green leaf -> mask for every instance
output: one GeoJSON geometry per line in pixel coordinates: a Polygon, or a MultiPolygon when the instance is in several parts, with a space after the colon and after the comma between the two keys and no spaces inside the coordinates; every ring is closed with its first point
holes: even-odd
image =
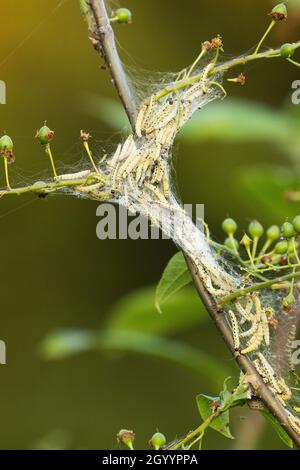
{"type": "Polygon", "coordinates": [[[173,334],[195,327],[197,324],[200,329],[201,323],[208,321],[208,316],[194,289],[188,288],[178,292],[168,299],[164,305],[164,311],[163,315],[159,315],[154,305],[155,287],[138,289],[126,296],[116,303],[108,313],[106,326],[111,329],[138,331],[153,333],[173,334]]]}
{"type": "Polygon", "coordinates": [[[241,382],[236,388],[233,393],[232,395],[231,408],[244,405],[248,399],[249,400],[251,397],[251,392],[248,385],[245,383],[241,382]]]}
{"type": "Polygon", "coordinates": [[[230,405],[232,397],[232,393],[228,390],[227,384],[231,379],[231,377],[227,377],[224,382],[223,385],[223,389],[220,393],[220,396],[219,396],[222,408],[225,408],[230,405]]]}
{"type": "Polygon", "coordinates": [[[249,387],[243,382],[239,383],[237,387],[232,391],[228,390],[227,384],[231,379],[231,377],[227,377],[224,382],[223,389],[220,394],[220,398],[223,409],[231,409],[231,408],[244,405],[247,400],[251,398],[251,393],[250,395],[249,387]]]}
{"type": "Polygon", "coordinates": [[[60,330],[50,334],[43,340],[39,348],[39,352],[43,358],[50,360],[55,360],[64,358],[91,349],[95,346],[95,335],[93,331],[77,330],[73,330],[60,330]]]}
{"type": "Polygon", "coordinates": [[[274,112],[273,108],[245,100],[241,100],[229,98],[224,101],[212,103],[200,113],[196,113],[182,131],[182,138],[190,142],[197,142],[211,140],[225,142],[240,142],[261,141],[290,146],[291,142],[297,140],[299,143],[299,130],[297,124],[292,116],[284,109],[280,112],[274,112]]]}
{"type": "MultiPolygon", "coordinates": [[[[211,416],[212,412],[212,407],[215,402],[220,402],[220,397],[212,397],[205,395],[201,394],[196,397],[196,400],[199,412],[203,422],[211,416]]],[[[229,411],[224,411],[220,416],[216,418],[211,422],[209,427],[220,433],[227,438],[234,439],[232,435],[229,427],[230,421],[229,411]]]]}
{"type": "Polygon", "coordinates": [[[299,177],[294,170],[292,171],[284,167],[269,166],[265,165],[260,167],[257,166],[253,167],[247,167],[238,172],[236,184],[239,194],[244,194],[243,198],[245,202],[249,201],[249,207],[260,206],[260,211],[264,211],[266,215],[272,223],[280,218],[285,219],[289,217],[292,218],[296,215],[297,205],[285,200],[283,195],[286,190],[295,189],[299,189],[299,177]]]}
{"type": "Polygon", "coordinates": [[[264,410],[265,411],[261,411],[261,413],[268,422],[269,422],[276,432],[281,440],[290,448],[293,448],[293,442],[286,432],[282,427],[278,421],[269,412],[264,410]]]}
{"type": "Polygon", "coordinates": [[[116,352],[140,354],[150,357],[159,359],[184,368],[191,372],[193,372],[207,380],[212,386],[216,387],[223,380],[224,376],[227,372],[223,364],[209,355],[178,341],[161,337],[151,334],[132,331],[107,330],[98,332],[92,331],[68,330],[60,330],[47,336],[42,343],[40,350],[44,359],[53,360],[71,356],[85,351],[96,350],[104,352],[116,352]]]}
{"type": "Polygon", "coordinates": [[[164,271],[156,290],[155,303],[157,309],[161,314],[161,307],[166,301],[170,297],[179,290],[191,282],[191,276],[182,253],[179,252],[172,257],[164,271]]]}

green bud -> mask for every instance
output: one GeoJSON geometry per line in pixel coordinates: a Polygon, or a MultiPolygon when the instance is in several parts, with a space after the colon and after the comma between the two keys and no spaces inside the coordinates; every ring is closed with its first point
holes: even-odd
{"type": "Polygon", "coordinates": [[[251,246],[252,240],[247,236],[249,235],[245,234],[240,242],[240,245],[244,246],[245,248],[249,248],[251,246]]]}
{"type": "Polygon", "coordinates": [[[231,237],[230,238],[226,238],[224,245],[229,249],[233,251],[238,251],[239,247],[239,243],[238,242],[235,238],[231,237]]]}
{"type": "Polygon", "coordinates": [[[15,157],[13,153],[13,149],[14,147],[12,139],[7,135],[5,135],[1,137],[0,142],[0,155],[6,159],[6,163],[14,163],[15,161],[15,157]]]}
{"type": "Polygon", "coordinates": [[[281,230],[282,236],[287,239],[293,237],[295,234],[294,226],[290,222],[286,222],[282,225],[281,230]]]}
{"type": "Polygon", "coordinates": [[[151,446],[156,450],[158,450],[162,448],[166,443],[166,438],[162,433],[158,432],[152,436],[152,437],[150,441],[151,446]]]}
{"type": "Polygon", "coordinates": [[[46,145],[50,143],[52,140],[54,136],[54,131],[51,131],[49,127],[45,125],[38,131],[37,130],[36,137],[42,145],[46,145]]]}
{"type": "Polygon", "coordinates": [[[293,225],[296,232],[299,233],[300,233],[300,215],[299,215],[295,217],[293,221],[293,225]]]}
{"type": "Polygon", "coordinates": [[[278,254],[283,255],[287,253],[288,249],[288,244],[286,240],[284,240],[277,243],[274,249],[275,253],[278,254]]]}
{"type": "Polygon", "coordinates": [[[270,14],[273,20],[278,21],[286,20],[288,15],[287,8],[285,4],[286,3],[280,3],[273,8],[270,14]]]}
{"type": "Polygon", "coordinates": [[[285,59],[286,59],[290,57],[294,54],[295,50],[295,48],[292,44],[286,43],[287,44],[283,44],[280,49],[280,56],[285,59]]]}
{"type": "Polygon", "coordinates": [[[135,437],[135,433],[131,430],[122,429],[117,435],[117,441],[125,445],[131,450],[133,450],[133,444],[135,437]]]}
{"type": "Polygon", "coordinates": [[[11,138],[7,135],[5,135],[1,137],[0,142],[0,153],[3,154],[7,151],[12,152],[13,152],[13,142],[11,138]]]}
{"type": "Polygon", "coordinates": [[[237,228],[237,225],[235,221],[231,218],[228,218],[223,221],[222,226],[223,231],[228,235],[232,235],[236,232],[237,228]]]}
{"type": "Polygon", "coordinates": [[[132,14],[130,10],[126,8],[121,8],[117,9],[114,15],[114,19],[119,23],[131,23],[132,19],[132,14]]]}
{"type": "Polygon", "coordinates": [[[264,230],[262,225],[257,221],[255,220],[250,223],[248,229],[249,233],[252,238],[256,238],[259,239],[262,235],[264,230]]]}
{"type": "Polygon", "coordinates": [[[277,241],[280,237],[280,229],[278,226],[274,225],[271,225],[273,226],[269,227],[266,233],[267,239],[274,242],[275,241],[277,241]]]}

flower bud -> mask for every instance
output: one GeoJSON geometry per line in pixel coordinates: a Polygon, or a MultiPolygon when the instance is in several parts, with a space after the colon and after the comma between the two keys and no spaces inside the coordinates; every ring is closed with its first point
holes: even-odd
{"type": "Polygon", "coordinates": [[[295,217],[293,221],[293,225],[296,232],[299,233],[300,233],[300,215],[299,215],[295,217]]]}
{"type": "Polygon", "coordinates": [[[244,235],[241,241],[240,240],[240,245],[244,246],[246,249],[250,247],[252,242],[252,241],[247,234],[244,234],[244,235]]]}
{"type": "Polygon", "coordinates": [[[295,234],[294,226],[290,222],[286,222],[282,225],[281,230],[282,236],[287,239],[293,237],[295,234]]]}
{"type": "Polygon", "coordinates": [[[285,59],[286,59],[290,57],[294,54],[295,50],[295,48],[292,44],[286,43],[287,44],[283,44],[280,49],[280,56],[285,59]]]}
{"type": "Polygon", "coordinates": [[[277,243],[274,249],[275,253],[278,254],[283,255],[287,253],[288,249],[288,244],[286,240],[284,240],[277,243]]]}
{"type": "Polygon", "coordinates": [[[210,51],[208,50],[212,49],[212,45],[210,41],[204,41],[202,44],[202,50],[205,49],[203,50],[210,51]]]}
{"type": "Polygon", "coordinates": [[[266,233],[267,239],[273,242],[278,240],[280,237],[280,228],[278,227],[279,226],[273,225],[269,227],[266,233]]]}
{"type": "Polygon", "coordinates": [[[114,17],[113,19],[119,23],[131,23],[132,19],[132,14],[130,10],[126,8],[120,8],[115,11],[114,17]]]}
{"type": "Polygon", "coordinates": [[[223,48],[223,44],[221,36],[218,36],[214,38],[211,41],[211,47],[212,49],[216,49],[223,48]]]}
{"type": "Polygon", "coordinates": [[[131,450],[133,450],[133,444],[135,437],[135,433],[131,430],[122,429],[117,435],[117,441],[125,445],[131,450]]]}
{"type": "Polygon", "coordinates": [[[5,135],[1,137],[0,142],[0,154],[7,159],[8,163],[12,163],[15,161],[15,157],[13,153],[13,149],[14,147],[12,139],[7,135],[5,135]]]}
{"type": "Polygon", "coordinates": [[[264,230],[262,225],[257,221],[252,221],[249,225],[248,230],[251,237],[259,239],[262,235],[264,230]]]}
{"type": "Polygon", "coordinates": [[[46,145],[50,143],[52,140],[54,136],[54,131],[51,131],[48,126],[44,125],[41,129],[37,131],[36,136],[36,137],[42,145],[46,145]]]}
{"type": "Polygon", "coordinates": [[[278,21],[286,20],[288,15],[287,14],[287,8],[285,4],[284,3],[280,3],[273,8],[270,14],[273,20],[278,21]]]}
{"type": "Polygon", "coordinates": [[[166,438],[162,433],[158,432],[151,437],[150,444],[154,449],[154,450],[158,450],[162,448],[166,443],[166,438]]]}
{"type": "Polygon", "coordinates": [[[232,235],[236,232],[237,228],[237,225],[235,221],[231,218],[228,218],[223,221],[222,226],[223,231],[228,235],[232,235]]]}

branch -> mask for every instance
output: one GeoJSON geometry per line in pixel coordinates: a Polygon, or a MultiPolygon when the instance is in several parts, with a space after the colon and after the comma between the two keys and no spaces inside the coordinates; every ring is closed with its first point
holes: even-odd
{"type": "MultiPolygon", "coordinates": [[[[220,73],[224,73],[238,66],[244,65],[251,62],[259,60],[277,58],[281,58],[280,52],[280,48],[275,49],[271,49],[260,53],[253,54],[249,54],[235,58],[224,63],[216,66],[209,72],[208,76],[212,76],[220,73]]],[[[180,80],[173,86],[168,86],[161,90],[155,95],[155,99],[159,100],[173,91],[181,89],[198,81],[201,79],[202,73],[196,74],[189,78],[180,80]]],[[[293,44],[294,50],[300,48],[300,41],[293,44]]]]}
{"type": "Polygon", "coordinates": [[[130,122],[134,129],[134,125],[137,111],[130,87],[120,60],[116,47],[114,33],[109,20],[104,0],[88,0],[87,3],[89,6],[93,15],[93,22],[96,26],[96,31],[89,31],[97,37],[95,38],[100,46],[98,50],[105,62],[111,75],[113,83],[121,100],[130,122]]]}
{"type": "Polygon", "coordinates": [[[218,306],[222,307],[226,303],[234,300],[240,297],[243,297],[248,294],[254,292],[270,287],[271,287],[275,284],[279,283],[283,283],[286,281],[300,277],[300,271],[294,273],[279,277],[259,283],[254,284],[248,287],[243,288],[236,291],[220,300],[218,306]]]}
{"type": "MultiPolygon", "coordinates": [[[[264,382],[248,357],[243,355],[237,355],[233,344],[232,333],[225,319],[225,315],[219,312],[215,302],[204,287],[198,272],[191,259],[184,253],[187,264],[192,276],[195,287],[202,301],[229,349],[234,357],[241,370],[255,378],[253,382],[255,390],[255,394],[260,398],[266,407],[274,416],[283,427],[298,448],[300,445],[300,437],[291,427],[287,417],[287,411],[269,389],[264,382]]],[[[111,74],[113,82],[117,90],[128,116],[133,129],[135,131],[135,118],[137,113],[125,73],[120,61],[116,47],[113,30],[110,25],[104,0],[88,0],[93,20],[97,26],[97,31],[100,44],[99,50],[111,74]]],[[[277,49],[257,54],[253,54],[235,59],[213,69],[212,73],[223,72],[235,66],[255,60],[266,58],[280,57],[280,49],[277,49]]],[[[184,87],[187,81],[181,80],[176,85],[180,87],[184,87]]],[[[199,77],[194,76],[190,80],[199,80],[199,77]]],[[[168,88],[165,88],[165,94],[169,93],[168,88]]],[[[295,46],[300,48],[300,42],[295,46]]]]}

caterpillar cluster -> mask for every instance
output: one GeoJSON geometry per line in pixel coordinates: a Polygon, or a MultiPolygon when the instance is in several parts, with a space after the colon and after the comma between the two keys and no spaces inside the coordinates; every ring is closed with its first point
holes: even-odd
{"type": "Polygon", "coordinates": [[[195,75],[189,75],[186,71],[181,74],[181,80],[148,97],[140,104],[137,116],[135,131],[127,137],[124,143],[119,144],[115,152],[101,163],[97,174],[92,174],[88,183],[76,188],[76,194],[102,201],[113,200],[125,206],[133,213],[139,213],[147,218],[175,241],[192,260],[206,288],[213,297],[223,296],[236,289],[240,282],[239,278],[222,267],[206,241],[202,232],[192,221],[179,204],[172,190],[170,171],[171,150],[175,137],[194,112],[220,96],[222,91],[221,76],[214,76],[214,81],[210,81],[209,74],[214,64],[208,64],[200,71],[195,69],[195,75]],[[185,82],[184,76],[188,76],[185,82]]]}
{"type": "MultiPolygon", "coordinates": [[[[213,66],[209,63],[201,72],[197,71],[185,81],[175,82],[147,98],[141,103],[138,111],[135,129],[111,156],[101,161],[97,173],[88,174],[85,184],[75,187],[74,192],[78,195],[102,201],[109,200],[119,203],[134,213],[139,213],[149,219],[152,224],[158,227],[171,238],[191,259],[206,289],[216,301],[244,285],[244,278],[232,269],[221,256],[217,257],[203,233],[194,223],[178,202],[172,190],[170,171],[171,150],[176,135],[195,111],[220,96],[222,77],[214,77],[214,82],[210,81],[210,72],[213,66]]],[[[239,300],[230,304],[227,314],[233,337],[234,347],[237,354],[249,354],[259,374],[281,403],[288,407],[292,397],[291,389],[282,376],[278,373],[270,362],[270,346],[272,339],[272,330],[277,320],[273,306],[259,294],[250,294],[239,300]]],[[[296,417],[293,426],[298,426],[296,417]]],[[[76,175],[70,175],[73,180],[76,175]]]]}
{"type": "MultiPolygon", "coordinates": [[[[284,407],[288,409],[290,421],[293,421],[294,428],[300,436],[300,420],[292,413],[300,409],[293,405],[294,399],[292,388],[285,378],[289,379],[289,373],[294,371],[294,367],[291,358],[292,343],[296,333],[296,325],[292,323],[288,336],[288,341],[282,354],[289,357],[286,366],[285,377],[282,376],[280,372],[276,370],[276,358],[272,357],[271,343],[275,334],[274,331],[277,325],[276,313],[273,307],[269,305],[265,307],[266,301],[263,295],[256,292],[245,296],[231,305],[227,312],[228,321],[231,328],[234,348],[237,355],[242,354],[250,355],[252,361],[255,368],[267,386],[284,407]]],[[[258,409],[260,405],[254,405],[258,409]]]]}

